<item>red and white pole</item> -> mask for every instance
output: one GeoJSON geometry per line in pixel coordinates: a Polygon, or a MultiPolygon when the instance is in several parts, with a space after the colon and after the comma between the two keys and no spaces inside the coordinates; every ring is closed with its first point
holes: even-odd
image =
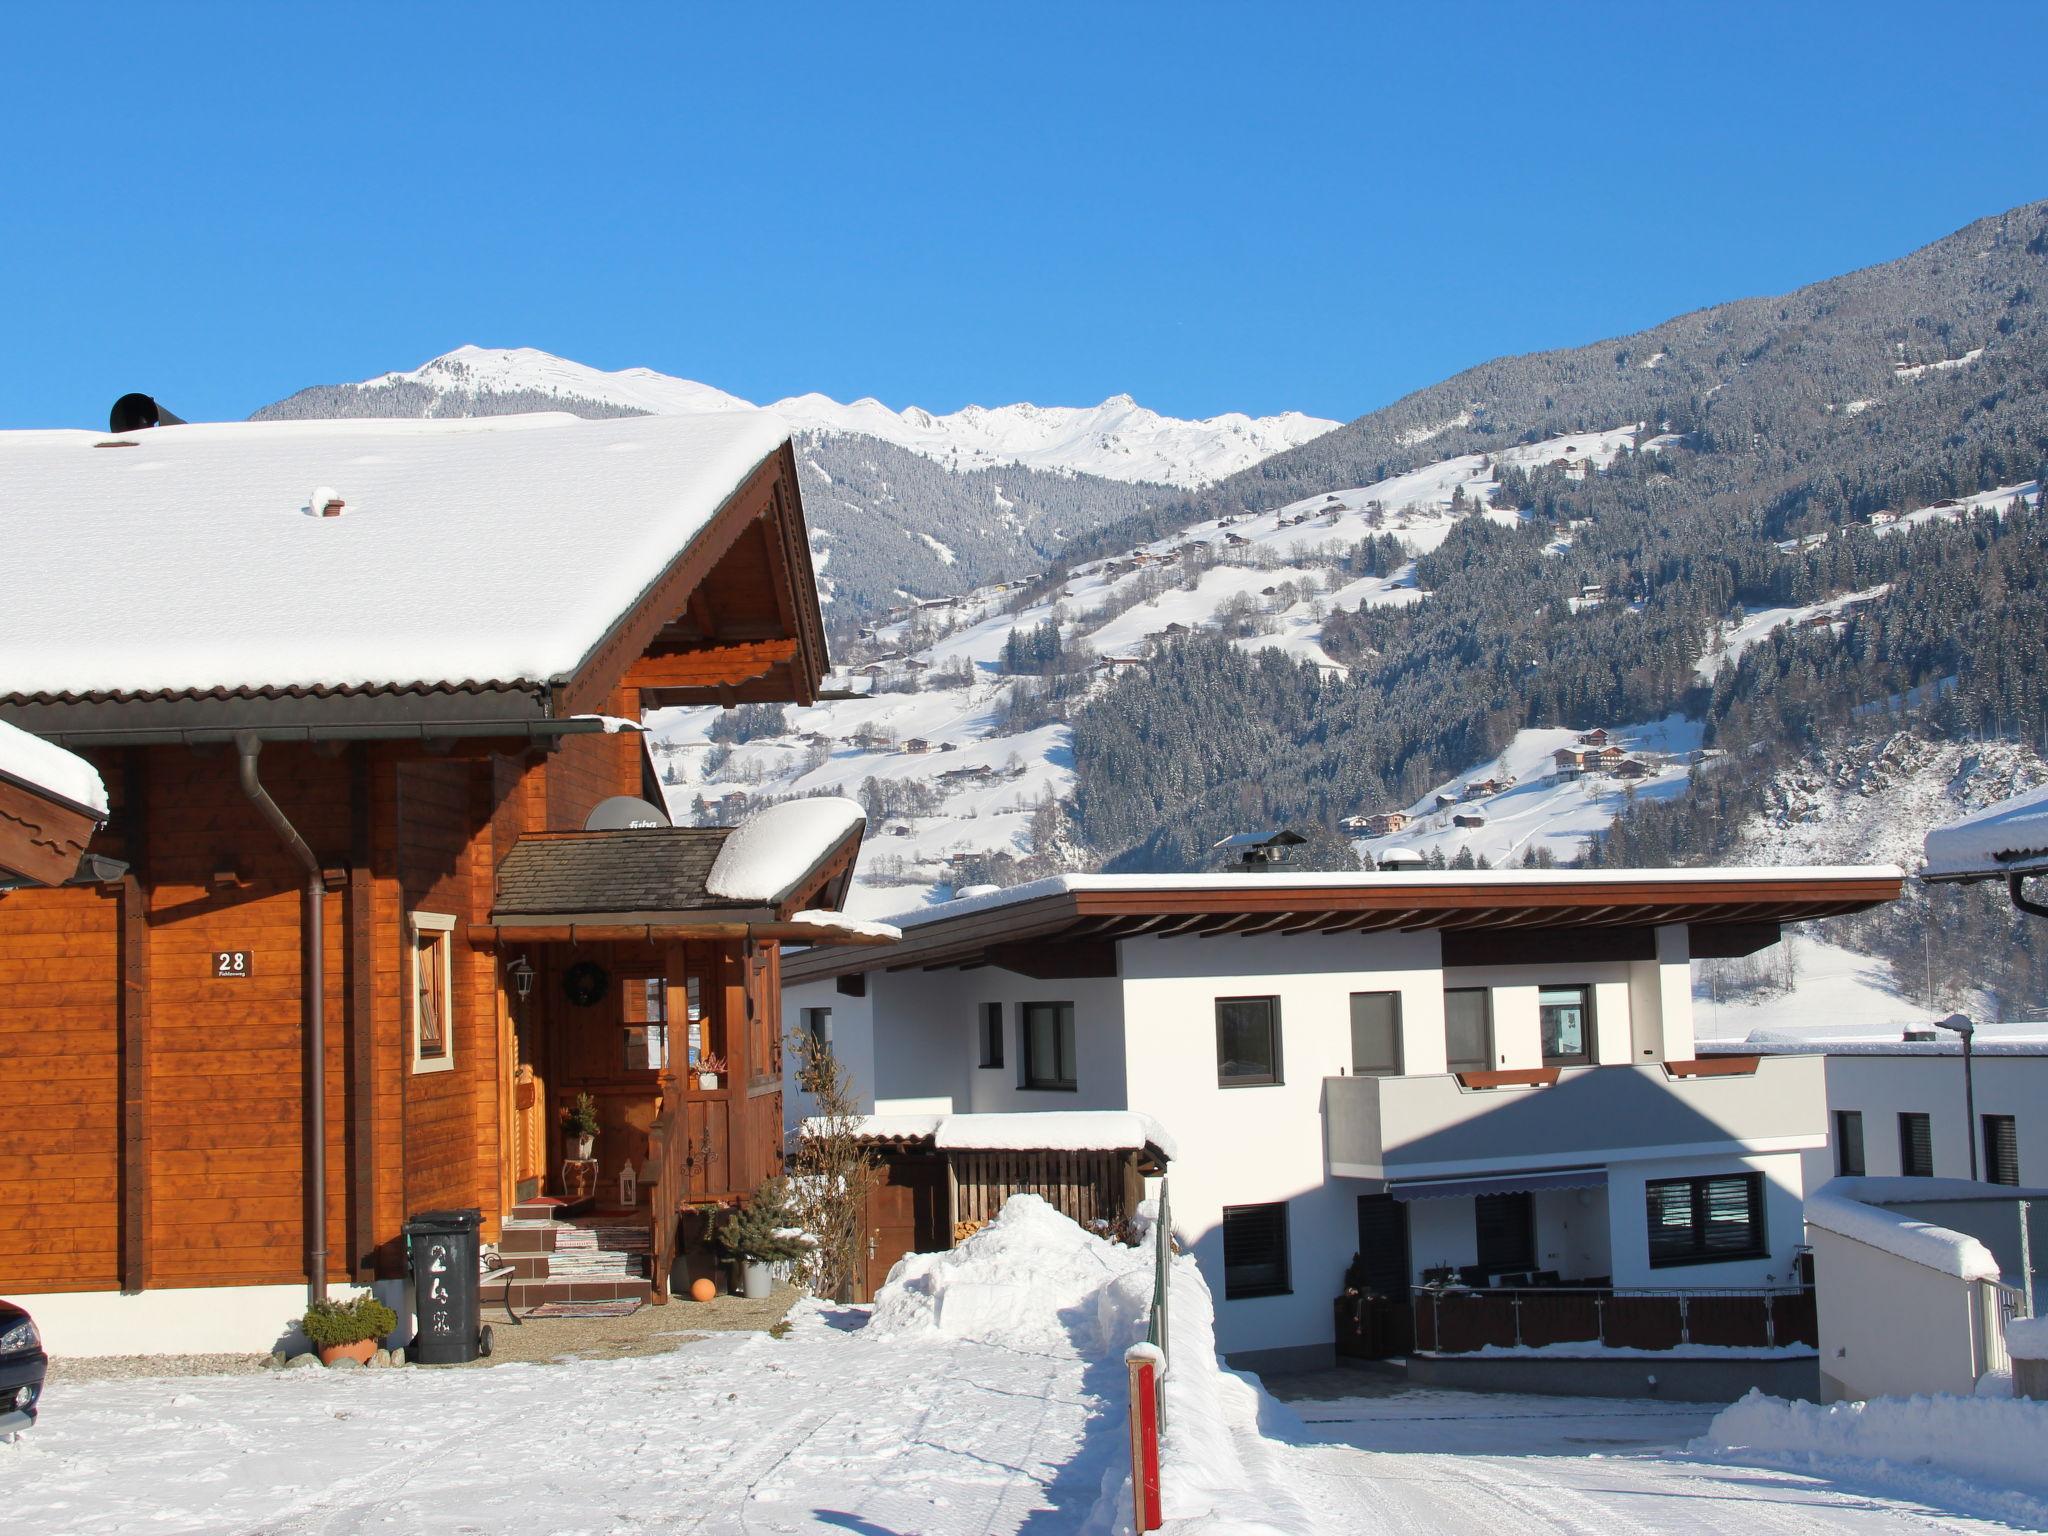
{"type": "Polygon", "coordinates": [[[1142,1343],[1131,1346],[1125,1353],[1130,1393],[1130,1437],[1134,1524],[1139,1533],[1158,1530],[1163,1522],[1160,1486],[1158,1390],[1164,1355],[1154,1344],[1142,1343]]]}

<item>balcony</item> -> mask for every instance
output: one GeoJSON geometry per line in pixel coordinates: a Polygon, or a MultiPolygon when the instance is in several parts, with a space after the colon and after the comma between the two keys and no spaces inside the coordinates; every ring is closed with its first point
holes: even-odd
{"type": "Polygon", "coordinates": [[[1381,1181],[1444,1180],[1552,1169],[1590,1168],[1615,1160],[1789,1150],[1824,1145],[1827,1133],[1823,1059],[1817,1056],[1720,1057],[1709,1061],[1401,1077],[1341,1077],[1325,1079],[1326,1150],[1332,1175],[1381,1181]]]}

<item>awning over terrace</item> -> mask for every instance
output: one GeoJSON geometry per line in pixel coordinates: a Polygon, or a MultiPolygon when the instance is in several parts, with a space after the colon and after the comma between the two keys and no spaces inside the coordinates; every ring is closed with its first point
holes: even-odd
{"type": "Polygon", "coordinates": [[[1537,1171],[1481,1177],[1423,1180],[1393,1180],[1387,1191],[1400,1201],[1434,1198],[1468,1198],[1480,1196],[1568,1189],[1604,1188],[1609,1180],[1605,1167],[1537,1171]]]}

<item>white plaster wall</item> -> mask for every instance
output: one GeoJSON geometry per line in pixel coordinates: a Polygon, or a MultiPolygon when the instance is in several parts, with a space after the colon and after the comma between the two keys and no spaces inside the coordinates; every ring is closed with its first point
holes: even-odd
{"type": "MultiPolygon", "coordinates": [[[[868,997],[842,996],[831,979],[784,988],[782,996],[782,1027],[785,1040],[801,1030],[803,1010],[815,1007],[830,1008],[832,1015],[834,1056],[846,1067],[862,1113],[873,1111],[875,1092],[875,1049],[872,1000],[878,978],[870,978],[868,997]]],[[[786,1127],[792,1129],[816,1111],[813,1100],[797,1085],[802,1056],[784,1045],[784,1102],[786,1127]]]]}
{"type": "Polygon", "coordinates": [[[1776,1287],[1794,1283],[1794,1250],[1804,1242],[1802,1157],[1797,1151],[1753,1155],[1619,1161],[1610,1163],[1607,1204],[1614,1284],[1670,1289],[1776,1287]],[[1748,1172],[1763,1173],[1768,1256],[1760,1259],[1653,1268],[1649,1264],[1645,1185],[1652,1180],[1748,1172]]]}
{"type": "Polygon", "coordinates": [[[1131,1108],[1151,1114],[1178,1140],[1180,1155],[1171,1168],[1174,1225],[1197,1259],[1217,1299],[1217,1344],[1226,1352],[1330,1343],[1333,1337],[1332,1303],[1357,1244],[1356,1182],[1327,1178],[1322,1112],[1322,1080],[1350,1069],[1350,993],[1395,990],[1402,994],[1403,1050],[1409,1072],[1442,1072],[1444,1061],[1440,944],[1434,932],[1401,934],[1133,940],[1121,944],[1131,1108]],[[1291,1295],[1224,1300],[1221,1223],[1224,1206],[1289,1201],[1291,1295]],[[1280,998],[1283,1084],[1225,1089],[1217,1083],[1215,999],[1235,995],[1272,995],[1280,998]]]}
{"type": "Polygon", "coordinates": [[[1406,1203],[1411,1260],[1417,1280],[1424,1271],[1444,1267],[1463,1267],[1477,1263],[1475,1208],[1470,1199],[1416,1199],[1406,1203]]]}
{"type": "Polygon", "coordinates": [[[1815,1266],[1822,1398],[1831,1401],[1935,1393],[1973,1394],[1976,1384],[1976,1311],[1973,1284],[1816,1227],[1810,1230],[1815,1266]]]}
{"type": "Polygon", "coordinates": [[[1571,1280],[1611,1273],[1610,1228],[1607,1197],[1599,1189],[1537,1191],[1532,1197],[1535,1225],[1537,1269],[1554,1271],[1563,1279],[1571,1280]]]}
{"type": "Polygon", "coordinates": [[[1662,925],[1655,929],[1659,995],[1658,1021],[1661,1049],[1658,1059],[1677,1061],[1694,1059],[1696,1052],[1696,1033],[1694,1021],[1689,936],[1687,925],[1662,925]]]}
{"type": "Polygon", "coordinates": [[[1638,1058],[1632,1045],[1633,1009],[1640,989],[1633,985],[1631,962],[1619,961],[1548,966],[1506,965],[1447,968],[1442,974],[1442,989],[1485,987],[1491,992],[1497,1069],[1512,1070],[1542,1067],[1539,993],[1544,986],[1590,985],[1593,990],[1595,1064],[1625,1064],[1638,1058]]]}
{"type": "MultiPolygon", "coordinates": [[[[1971,1136],[1977,1136],[1980,1178],[1983,1174],[1981,1129],[1967,1126],[1962,1059],[1959,1055],[1829,1055],[1825,1066],[1831,1139],[1835,1110],[1859,1110],[1863,1116],[1867,1175],[1894,1176],[1902,1173],[1897,1116],[1903,1110],[1929,1113],[1935,1177],[1968,1178],[1971,1136]]],[[[2048,1185],[2048,1063],[2048,1054],[2019,1056],[1991,1055],[1975,1057],[1976,1114],[2007,1114],[2015,1116],[2021,1184],[2048,1185]]],[[[1831,1145],[1821,1166],[1826,1175],[1834,1173],[1834,1150],[1831,1145]]]]}
{"type": "MultiPolygon", "coordinates": [[[[309,1348],[297,1325],[306,1307],[306,1286],[290,1285],[156,1289],[127,1294],[109,1291],[21,1294],[4,1297],[31,1313],[48,1354],[58,1357],[208,1353],[260,1354],[282,1347],[295,1354],[309,1348]]],[[[370,1288],[397,1313],[398,1324],[385,1344],[401,1344],[412,1338],[413,1324],[404,1281],[383,1281],[370,1288]]],[[[334,1285],[328,1294],[343,1301],[364,1293],[365,1287],[334,1285]]]]}

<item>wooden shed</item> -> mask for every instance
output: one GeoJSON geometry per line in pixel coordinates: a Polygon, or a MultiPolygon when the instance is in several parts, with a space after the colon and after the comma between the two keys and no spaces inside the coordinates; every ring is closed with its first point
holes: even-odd
{"type": "Polygon", "coordinates": [[[882,1165],[883,1177],[869,1201],[869,1257],[863,1299],[871,1299],[897,1260],[908,1253],[942,1251],[957,1245],[994,1219],[1013,1194],[1035,1194],[1087,1229],[1109,1236],[1121,1232],[1145,1195],[1145,1178],[1163,1173],[1174,1149],[1168,1136],[1148,1115],[1108,1110],[941,1114],[880,1114],[863,1117],[861,1132],[882,1165]]]}

